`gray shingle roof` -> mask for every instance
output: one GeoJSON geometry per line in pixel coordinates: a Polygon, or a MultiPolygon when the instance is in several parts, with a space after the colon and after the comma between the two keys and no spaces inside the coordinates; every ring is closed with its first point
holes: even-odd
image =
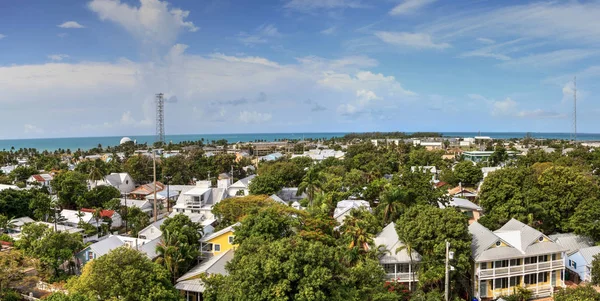
{"type": "Polygon", "coordinates": [[[529,245],[543,235],[541,232],[513,218],[498,230],[494,231],[495,234],[502,238],[514,247],[518,249],[523,252],[529,245]]]}
{"type": "Polygon", "coordinates": [[[581,249],[590,247],[594,246],[594,242],[591,238],[573,233],[559,233],[548,236],[551,239],[563,247],[567,249],[567,254],[570,255],[575,253],[581,249]]]}

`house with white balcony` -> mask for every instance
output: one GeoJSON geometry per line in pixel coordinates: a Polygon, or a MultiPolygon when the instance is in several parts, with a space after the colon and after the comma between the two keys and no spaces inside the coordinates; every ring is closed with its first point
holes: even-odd
{"type": "Polygon", "coordinates": [[[177,202],[173,207],[173,211],[170,215],[171,217],[178,214],[186,214],[193,222],[200,223],[204,228],[204,234],[212,233],[213,229],[212,225],[216,220],[216,219],[212,212],[212,207],[227,197],[228,178],[217,181],[218,184],[216,188],[211,186],[210,181],[198,181],[195,186],[182,190],[177,200],[177,202]]]}
{"type": "Polygon", "coordinates": [[[415,251],[408,248],[404,243],[400,241],[395,228],[395,223],[392,222],[385,227],[383,229],[374,239],[374,245],[382,248],[383,254],[379,259],[380,263],[383,267],[386,273],[386,281],[394,281],[405,284],[411,290],[417,287],[416,283],[418,280],[418,273],[417,275],[418,264],[421,260],[421,255],[415,251]]]}
{"type": "Polygon", "coordinates": [[[555,242],[547,236],[535,229],[514,219],[512,219],[497,231],[491,231],[477,222],[472,223],[469,228],[472,238],[471,250],[474,263],[473,281],[474,295],[478,300],[491,300],[503,295],[510,295],[514,292],[516,287],[523,287],[533,292],[533,297],[544,297],[551,296],[556,288],[565,287],[564,280],[564,273],[565,269],[564,260],[567,249],[555,242]]]}

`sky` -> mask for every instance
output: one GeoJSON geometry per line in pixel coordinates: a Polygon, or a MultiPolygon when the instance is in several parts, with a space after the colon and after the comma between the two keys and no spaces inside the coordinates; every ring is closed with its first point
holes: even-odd
{"type": "Polygon", "coordinates": [[[155,93],[165,93],[165,130],[167,134],[403,131],[572,132],[574,79],[576,75],[578,132],[598,133],[600,107],[595,105],[595,98],[600,92],[600,25],[600,1],[378,0],[273,0],[249,1],[237,0],[79,0],[45,1],[22,0],[0,2],[0,139],[52,137],[155,135],[155,93]]]}

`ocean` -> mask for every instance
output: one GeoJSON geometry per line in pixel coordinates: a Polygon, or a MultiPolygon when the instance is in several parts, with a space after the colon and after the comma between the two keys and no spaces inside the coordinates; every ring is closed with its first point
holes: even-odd
{"type": "MultiPolygon", "coordinates": [[[[80,149],[85,150],[93,148],[100,144],[104,147],[118,145],[122,137],[112,136],[114,137],[89,137],[65,138],[14,139],[0,140],[0,150],[5,150],[25,148],[34,148],[40,151],[46,150],[51,151],[59,149],[69,149],[73,151],[80,149]]],[[[244,134],[202,134],[180,135],[166,135],[166,141],[176,143],[183,141],[195,141],[203,139],[206,141],[219,140],[224,139],[231,143],[240,142],[252,142],[257,140],[272,141],[283,139],[296,139],[309,138],[316,139],[338,137],[343,136],[348,133],[248,133],[244,134]]],[[[495,139],[523,138],[527,133],[523,132],[439,132],[445,137],[461,137],[488,136],[495,139]]],[[[530,133],[534,138],[547,139],[570,139],[570,133],[530,133]]],[[[578,133],[578,141],[600,141],[600,134],[584,133],[578,133]]],[[[145,135],[147,136],[129,136],[132,140],[136,140],[137,143],[148,143],[150,146],[155,140],[155,136],[145,135]]]]}

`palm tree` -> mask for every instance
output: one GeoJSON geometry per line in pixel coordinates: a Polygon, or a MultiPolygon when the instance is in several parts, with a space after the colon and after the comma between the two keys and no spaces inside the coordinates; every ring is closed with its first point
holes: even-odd
{"type": "Polygon", "coordinates": [[[167,230],[156,247],[156,251],[158,255],[157,263],[164,266],[169,272],[171,274],[173,283],[175,283],[182,271],[186,271],[189,265],[196,257],[197,250],[194,250],[188,243],[180,243],[177,238],[177,235],[173,235],[167,230]]]}
{"type": "Polygon", "coordinates": [[[399,188],[392,188],[383,192],[381,196],[381,201],[378,207],[382,205],[384,225],[392,221],[398,216],[399,211],[403,208],[407,207],[408,195],[407,193],[399,188]]]}
{"type": "Polygon", "coordinates": [[[97,226],[98,232],[100,230],[99,223],[100,218],[101,220],[102,214],[101,216],[102,209],[96,207],[94,208],[92,213],[96,223],[96,228],[97,226]]]}
{"type": "Polygon", "coordinates": [[[0,215],[0,233],[8,233],[9,231],[10,230],[15,228],[16,227],[16,223],[14,220],[14,216],[13,218],[9,218],[3,215],[0,215]]]}
{"type": "Polygon", "coordinates": [[[104,176],[104,172],[102,167],[101,164],[102,161],[100,159],[96,159],[92,165],[90,169],[90,174],[89,172],[88,179],[95,182],[93,183],[97,186],[97,181],[102,180],[104,176]]]}
{"type": "Polygon", "coordinates": [[[305,192],[307,193],[311,208],[312,204],[316,192],[322,188],[323,178],[321,174],[314,167],[309,169],[303,178],[298,188],[297,195],[299,195],[305,192]]]}

